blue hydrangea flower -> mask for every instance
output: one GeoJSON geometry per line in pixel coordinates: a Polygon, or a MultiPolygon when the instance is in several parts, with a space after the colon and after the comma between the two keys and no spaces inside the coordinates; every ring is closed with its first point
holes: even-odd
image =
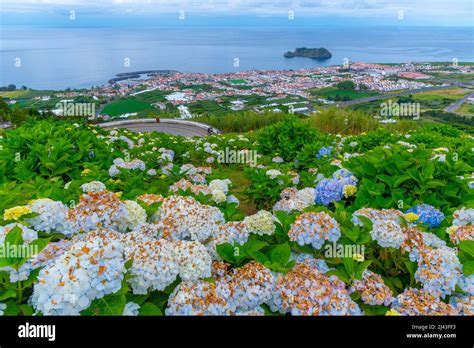
{"type": "Polygon", "coordinates": [[[304,263],[308,265],[313,269],[317,270],[321,273],[325,273],[332,269],[334,269],[329,267],[325,261],[321,259],[316,259],[313,255],[304,253],[301,253],[297,254],[292,254],[291,256],[291,260],[293,260],[297,263],[304,263]]]}
{"type": "Polygon", "coordinates": [[[336,179],[342,181],[344,185],[350,185],[357,186],[358,181],[357,179],[352,172],[351,172],[346,169],[342,168],[338,170],[333,174],[333,179],[336,179]]]}
{"type": "Polygon", "coordinates": [[[326,206],[333,202],[336,202],[341,200],[343,196],[343,190],[344,184],[341,180],[333,179],[323,179],[317,184],[315,192],[315,202],[318,204],[322,204],[326,206]]]}
{"type": "Polygon", "coordinates": [[[462,274],[462,266],[458,259],[454,250],[447,247],[443,247],[441,248],[428,250],[423,258],[419,261],[419,266],[415,274],[415,280],[416,280],[423,284],[423,288],[431,294],[444,298],[448,295],[451,295],[462,274]]]}
{"type": "Polygon", "coordinates": [[[289,240],[295,242],[299,245],[312,245],[313,248],[320,249],[326,241],[335,242],[340,238],[341,234],[339,225],[336,220],[326,213],[322,212],[317,213],[309,212],[310,213],[305,213],[298,216],[288,232],[289,240]]]}
{"type": "Polygon", "coordinates": [[[327,146],[329,147],[323,147],[321,148],[316,156],[317,159],[320,159],[322,157],[327,157],[331,155],[333,148],[332,146],[327,146]]]}
{"type": "MultiPolygon", "coordinates": [[[[422,222],[430,228],[435,228],[439,226],[444,219],[445,215],[433,206],[426,204],[421,204],[409,209],[404,213],[413,213],[419,216],[418,221],[422,222]]],[[[415,224],[418,222],[414,222],[415,224]]]]}

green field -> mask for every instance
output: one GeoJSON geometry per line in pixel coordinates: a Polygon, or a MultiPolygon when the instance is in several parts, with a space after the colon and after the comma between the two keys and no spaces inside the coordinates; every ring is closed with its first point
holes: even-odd
{"type": "Polygon", "coordinates": [[[474,74],[470,74],[450,73],[432,73],[430,75],[436,78],[449,80],[461,82],[473,82],[474,80],[474,74]]]}
{"type": "Polygon", "coordinates": [[[235,84],[246,84],[247,82],[246,80],[242,79],[233,79],[235,80],[230,80],[230,83],[235,84]]]}
{"type": "Polygon", "coordinates": [[[209,100],[201,100],[188,105],[189,111],[194,115],[202,115],[207,114],[220,115],[224,114],[228,111],[226,107],[215,101],[209,100]]]}
{"type": "Polygon", "coordinates": [[[415,100],[422,101],[430,101],[444,99],[449,99],[455,101],[472,92],[472,91],[468,89],[456,88],[449,88],[441,90],[430,91],[414,94],[413,97],[415,100]]]}
{"type": "Polygon", "coordinates": [[[458,114],[465,116],[473,117],[474,115],[474,106],[473,104],[465,103],[455,112],[458,114]]]}
{"type": "Polygon", "coordinates": [[[380,94],[376,92],[366,91],[341,90],[334,87],[328,87],[326,88],[310,90],[310,92],[313,96],[327,99],[332,100],[354,100],[368,97],[380,94]]]}
{"type": "Polygon", "coordinates": [[[430,91],[419,93],[413,95],[413,101],[420,103],[422,108],[427,110],[432,109],[439,109],[447,107],[455,101],[460,99],[467,94],[471,93],[473,90],[458,88],[450,88],[450,89],[430,91]]]}
{"type": "Polygon", "coordinates": [[[136,99],[147,103],[166,102],[166,96],[172,93],[173,92],[167,91],[159,90],[155,90],[153,91],[141,93],[133,97],[137,98],[136,99]]]}
{"type": "Polygon", "coordinates": [[[105,106],[101,113],[106,114],[110,116],[118,116],[123,114],[147,111],[154,111],[154,109],[149,103],[139,100],[135,98],[127,98],[129,99],[124,99],[113,102],[105,106]]]}
{"type": "Polygon", "coordinates": [[[23,98],[32,98],[38,96],[46,96],[50,95],[55,91],[47,90],[31,90],[29,89],[27,90],[4,91],[0,91],[0,97],[12,99],[23,98]]]}

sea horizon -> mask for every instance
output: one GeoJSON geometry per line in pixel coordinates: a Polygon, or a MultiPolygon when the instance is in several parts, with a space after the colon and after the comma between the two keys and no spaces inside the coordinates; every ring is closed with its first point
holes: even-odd
{"type": "Polygon", "coordinates": [[[72,26],[68,27],[48,26],[7,26],[3,28],[0,49],[1,74],[0,85],[14,84],[35,89],[46,89],[87,88],[104,85],[118,73],[146,70],[175,70],[185,73],[232,73],[251,70],[293,70],[343,64],[344,59],[371,63],[446,62],[456,59],[460,62],[474,62],[473,42],[473,27],[422,26],[391,26],[369,25],[364,27],[336,26],[297,26],[293,27],[216,25],[201,26],[191,26],[164,25],[166,26],[120,28],[113,26],[72,26]],[[305,58],[284,59],[283,54],[298,47],[325,47],[333,54],[332,58],[322,61],[305,58]],[[21,67],[13,65],[20,58],[21,67]],[[221,30],[215,31],[216,26],[221,30]]]}

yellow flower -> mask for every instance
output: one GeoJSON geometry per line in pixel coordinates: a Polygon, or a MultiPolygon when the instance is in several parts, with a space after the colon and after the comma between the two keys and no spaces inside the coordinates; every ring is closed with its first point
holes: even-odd
{"type": "Polygon", "coordinates": [[[116,192],[116,194],[115,192],[116,196],[120,198],[122,196],[123,192],[116,192]]]}
{"type": "Polygon", "coordinates": [[[452,226],[446,229],[447,233],[450,235],[454,233],[456,233],[457,229],[458,231],[458,226],[454,226],[456,225],[452,226]]]}
{"type": "Polygon", "coordinates": [[[357,187],[353,185],[345,185],[343,188],[343,193],[346,198],[349,197],[353,196],[357,191],[357,187]]]}
{"type": "Polygon", "coordinates": [[[391,310],[387,311],[385,315],[388,316],[401,316],[401,314],[397,311],[394,309],[389,309],[391,310]]]}
{"type": "Polygon", "coordinates": [[[23,215],[31,213],[31,210],[29,206],[17,206],[12,208],[5,210],[4,215],[4,220],[16,220],[23,215]]]}
{"type": "Polygon", "coordinates": [[[90,172],[91,174],[91,170],[87,168],[83,170],[81,174],[83,176],[85,176],[89,174],[90,172]]]}
{"type": "Polygon", "coordinates": [[[407,220],[411,221],[415,221],[419,219],[419,216],[416,214],[412,212],[408,213],[404,215],[407,220]]]}
{"type": "Polygon", "coordinates": [[[362,254],[358,254],[356,253],[352,255],[352,259],[358,262],[363,262],[365,258],[364,257],[362,254]]]}

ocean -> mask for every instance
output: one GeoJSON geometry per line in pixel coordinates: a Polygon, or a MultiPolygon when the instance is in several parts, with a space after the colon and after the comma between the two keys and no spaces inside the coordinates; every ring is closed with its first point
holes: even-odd
{"type": "Polygon", "coordinates": [[[365,28],[335,27],[240,27],[176,27],[136,28],[82,27],[26,28],[2,27],[0,35],[0,85],[14,84],[19,87],[23,85],[36,89],[58,89],[91,87],[105,84],[118,73],[146,70],[170,69],[186,72],[222,73],[258,69],[297,69],[342,64],[344,60],[386,63],[396,63],[412,61],[474,61],[474,27],[369,27],[365,28]],[[334,55],[331,59],[324,61],[301,58],[286,59],[282,55],[287,51],[292,51],[297,47],[325,47],[334,55]]]}

